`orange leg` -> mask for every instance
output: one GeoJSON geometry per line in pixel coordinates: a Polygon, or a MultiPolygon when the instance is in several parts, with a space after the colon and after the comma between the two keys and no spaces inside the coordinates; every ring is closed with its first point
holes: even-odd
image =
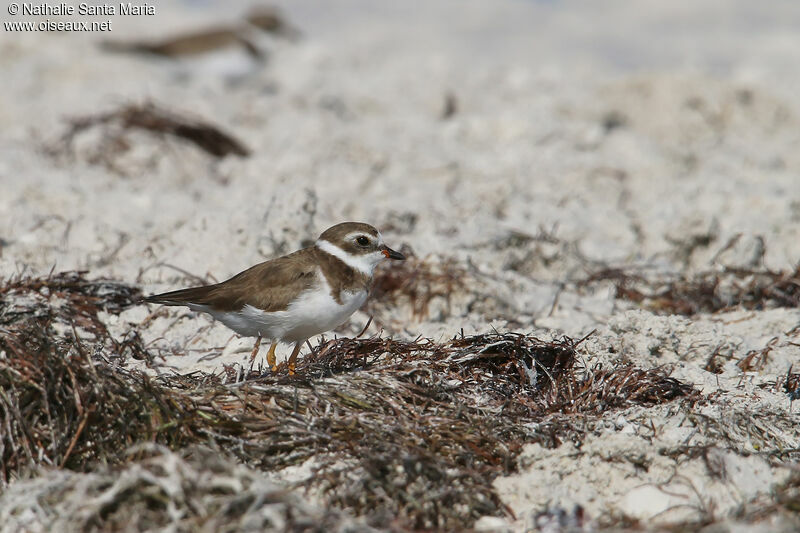
{"type": "Polygon", "coordinates": [[[294,375],[296,366],[296,360],[300,350],[303,340],[296,343],[294,348],[289,358],[288,363],[288,371],[289,375],[294,375]]]}
{"type": "Polygon", "coordinates": [[[267,362],[270,367],[272,372],[274,372],[277,370],[275,350],[278,342],[273,342],[271,345],[269,350],[267,354],[267,362]]]}
{"type": "Polygon", "coordinates": [[[259,334],[256,341],[253,349],[251,353],[250,362],[250,367],[252,368],[253,363],[256,356],[260,347],[261,340],[261,336],[259,334]]]}

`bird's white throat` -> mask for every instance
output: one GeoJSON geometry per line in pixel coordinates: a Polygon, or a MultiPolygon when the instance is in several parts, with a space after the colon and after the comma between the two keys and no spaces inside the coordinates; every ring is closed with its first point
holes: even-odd
{"type": "Polygon", "coordinates": [[[372,276],[377,265],[384,257],[383,253],[379,251],[361,255],[353,255],[346,252],[337,246],[326,240],[321,239],[316,241],[317,248],[339,259],[347,265],[364,274],[372,276]]]}

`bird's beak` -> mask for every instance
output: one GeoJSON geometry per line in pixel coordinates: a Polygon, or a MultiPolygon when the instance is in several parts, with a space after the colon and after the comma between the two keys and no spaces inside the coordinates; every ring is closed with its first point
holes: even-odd
{"type": "Polygon", "coordinates": [[[381,250],[381,251],[386,258],[398,260],[404,260],[407,258],[401,253],[391,249],[384,245],[381,250]]]}

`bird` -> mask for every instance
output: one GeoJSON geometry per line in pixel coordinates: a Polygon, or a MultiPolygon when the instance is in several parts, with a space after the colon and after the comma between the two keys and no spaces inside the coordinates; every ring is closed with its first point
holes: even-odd
{"type": "Polygon", "coordinates": [[[275,350],[278,343],[295,343],[287,364],[289,374],[293,376],[300,347],[307,339],[340,326],[366,301],[373,282],[375,267],[385,259],[404,260],[405,256],[385,245],[381,234],[374,226],[361,222],[343,222],[326,229],[312,245],[284,256],[262,262],[220,283],[171,291],[146,297],[144,302],[172,306],[185,306],[194,311],[207,313],[241,336],[257,337],[250,358],[251,365],[258,352],[262,338],[271,342],[266,361],[273,372],[277,371],[275,350]]]}

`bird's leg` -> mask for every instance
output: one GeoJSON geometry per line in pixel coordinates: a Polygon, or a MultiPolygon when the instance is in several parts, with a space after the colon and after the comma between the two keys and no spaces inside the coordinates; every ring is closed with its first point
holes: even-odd
{"type": "Polygon", "coordinates": [[[259,335],[256,340],[254,347],[251,353],[250,362],[250,367],[252,370],[253,363],[256,356],[260,347],[261,339],[262,339],[261,335],[259,335]]]}
{"type": "Polygon", "coordinates": [[[271,345],[269,350],[267,354],[267,362],[270,367],[272,372],[274,372],[277,370],[275,350],[278,342],[273,342],[271,345]]]}
{"type": "Polygon", "coordinates": [[[289,358],[288,363],[288,371],[289,375],[294,375],[296,366],[296,360],[300,350],[303,341],[298,341],[295,346],[289,358]]]}

